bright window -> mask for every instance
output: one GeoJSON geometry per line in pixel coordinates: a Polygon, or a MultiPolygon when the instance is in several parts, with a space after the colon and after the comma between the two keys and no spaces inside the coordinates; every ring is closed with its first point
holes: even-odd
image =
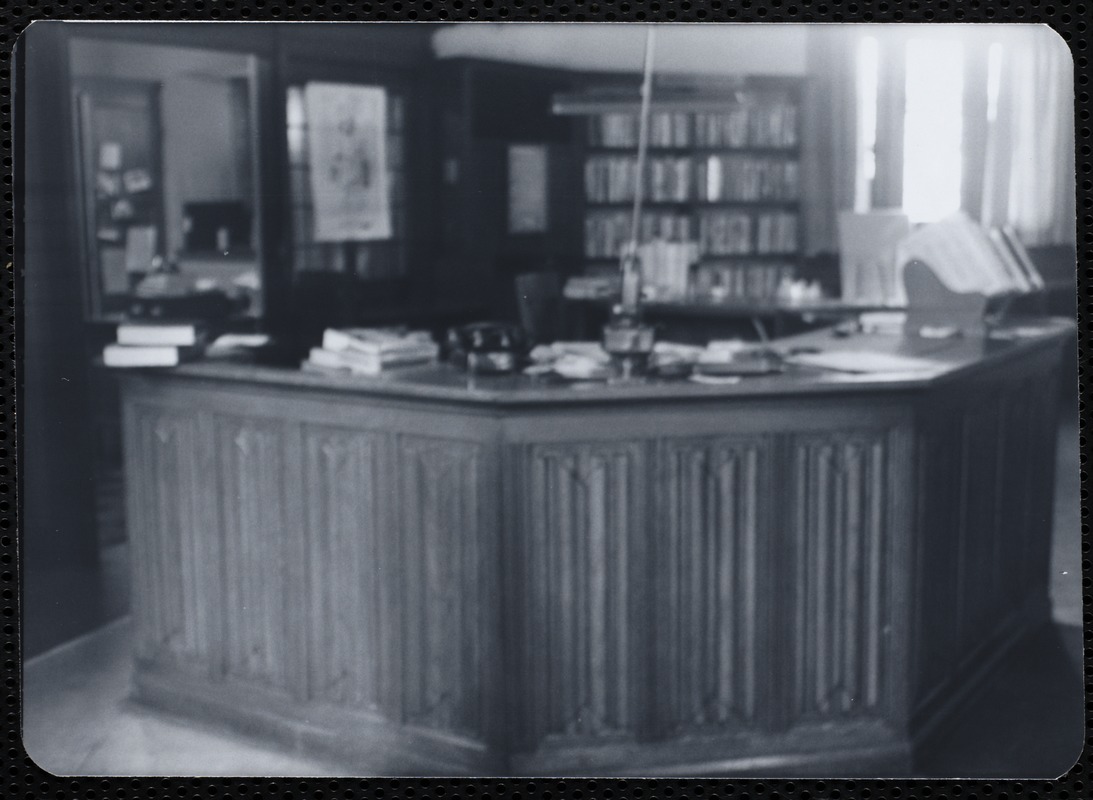
{"type": "Polygon", "coordinates": [[[857,156],[855,194],[855,210],[860,213],[868,211],[872,205],[872,188],[876,170],[876,156],[875,151],[877,127],[879,63],[879,51],[877,39],[873,37],[864,37],[858,46],[856,71],[858,106],[857,156]]]}
{"type": "Polygon", "coordinates": [[[961,42],[947,39],[912,39],[907,43],[906,62],[906,111],[904,123],[903,208],[913,223],[936,221],[958,210],[961,205],[963,115],[962,111],[964,87],[963,74],[964,49],[961,42]]]}

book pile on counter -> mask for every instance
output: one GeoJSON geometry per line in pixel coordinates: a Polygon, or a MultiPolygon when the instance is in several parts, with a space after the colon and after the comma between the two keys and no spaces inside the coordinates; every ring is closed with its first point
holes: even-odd
{"type": "Polygon", "coordinates": [[[322,346],[312,348],[308,357],[300,364],[303,370],[324,373],[339,373],[359,375],[378,375],[393,368],[426,364],[438,360],[439,348],[428,332],[386,328],[331,328],[324,332],[322,346]]]}
{"type": "Polygon", "coordinates": [[[126,322],[118,325],[115,342],[105,346],[102,357],[105,366],[113,368],[171,367],[200,356],[204,351],[208,333],[205,327],[197,323],[149,322],[126,322]]]}
{"type": "Polygon", "coordinates": [[[206,323],[198,322],[134,320],[118,324],[115,342],[105,346],[102,356],[103,364],[111,368],[173,367],[200,357],[237,360],[250,360],[262,349],[270,346],[270,336],[257,333],[224,333],[213,339],[206,323]]]}

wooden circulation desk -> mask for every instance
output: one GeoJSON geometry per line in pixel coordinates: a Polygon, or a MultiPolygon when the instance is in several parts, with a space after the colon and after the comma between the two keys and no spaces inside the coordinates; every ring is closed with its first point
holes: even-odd
{"type": "Polygon", "coordinates": [[[377,378],[331,378],[290,370],[213,362],[123,375],[125,446],[137,640],[136,692],[140,700],[279,738],[302,751],[335,756],[361,774],[637,774],[906,772],[912,748],[979,683],[1010,643],[1049,616],[1047,587],[1060,353],[1072,326],[1031,339],[929,341],[808,334],[796,343],[932,354],[941,366],[933,375],[850,376],[804,369],[719,387],[685,383],[551,387],[520,376],[477,381],[443,366],[377,378]]]}

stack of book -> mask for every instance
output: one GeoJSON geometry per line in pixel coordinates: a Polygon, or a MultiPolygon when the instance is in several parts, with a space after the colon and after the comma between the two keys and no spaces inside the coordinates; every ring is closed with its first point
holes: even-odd
{"type": "Polygon", "coordinates": [[[391,368],[424,364],[437,360],[439,350],[438,346],[427,332],[382,328],[333,328],[325,330],[321,347],[312,348],[308,357],[302,364],[302,368],[309,371],[347,373],[361,375],[377,375],[391,368]]]}
{"type": "Polygon", "coordinates": [[[154,367],[169,367],[197,357],[203,352],[207,336],[205,327],[196,323],[142,321],[121,323],[117,329],[116,342],[106,345],[103,351],[103,362],[105,366],[115,368],[154,367]]]}

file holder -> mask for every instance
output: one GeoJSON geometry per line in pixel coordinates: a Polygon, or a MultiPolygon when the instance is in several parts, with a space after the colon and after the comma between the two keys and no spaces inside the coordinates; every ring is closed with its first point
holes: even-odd
{"type": "Polygon", "coordinates": [[[1017,293],[1013,292],[991,295],[980,292],[954,292],[939,279],[932,268],[921,260],[913,259],[903,267],[902,276],[907,298],[907,314],[904,326],[905,335],[920,336],[923,328],[954,328],[964,334],[984,334],[990,327],[1001,323],[1017,293]]]}

